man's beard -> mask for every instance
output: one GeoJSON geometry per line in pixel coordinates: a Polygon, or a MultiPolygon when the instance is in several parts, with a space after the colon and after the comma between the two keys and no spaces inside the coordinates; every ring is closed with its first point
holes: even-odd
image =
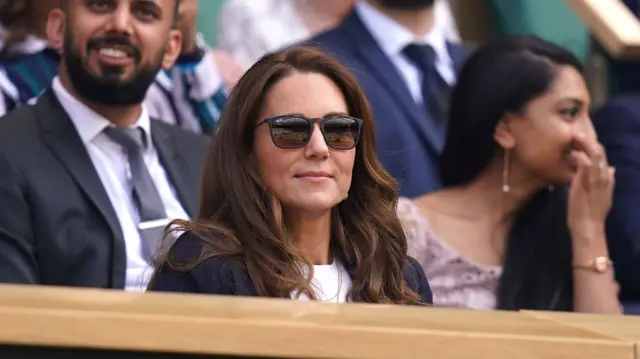
{"type": "Polygon", "coordinates": [[[401,10],[418,10],[428,8],[434,5],[435,0],[378,0],[380,4],[386,9],[401,10]]]}
{"type": "MultiPolygon", "coordinates": [[[[139,68],[132,78],[125,80],[120,79],[122,69],[115,67],[111,68],[103,67],[101,76],[93,73],[84,59],[79,47],[75,45],[71,34],[68,30],[65,34],[63,60],[71,82],[76,92],[86,100],[98,104],[114,106],[127,106],[139,104],[144,101],[148,89],[155,79],[160,69],[165,50],[161,49],[152,64],[139,68]]],[[[125,40],[113,38],[103,38],[101,43],[116,43],[122,45],[125,40]]],[[[138,64],[140,60],[139,51],[135,51],[134,59],[138,64]]],[[[98,50],[92,46],[88,46],[87,53],[98,50]]]]}

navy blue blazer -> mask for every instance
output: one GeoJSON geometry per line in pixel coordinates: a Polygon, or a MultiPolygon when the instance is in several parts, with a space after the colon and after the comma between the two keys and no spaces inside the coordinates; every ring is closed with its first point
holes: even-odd
{"type": "Polygon", "coordinates": [[[607,220],[607,239],[611,257],[614,263],[616,278],[621,288],[621,300],[626,301],[635,301],[640,302],[640,160],[640,92],[632,95],[614,98],[597,111],[592,118],[600,141],[606,149],[609,163],[616,168],[616,181],[614,191],[613,205],[607,220]]]}
{"type": "MultiPolygon", "coordinates": [[[[438,159],[443,147],[444,139],[439,137],[424,107],[416,104],[399,72],[383,51],[354,10],[337,28],[316,36],[309,41],[306,45],[314,45],[334,56],[354,74],[363,89],[372,108],[376,126],[377,154],[382,164],[399,183],[401,196],[414,197],[439,189],[441,184],[438,168],[438,159]]],[[[457,70],[468,53],[463,46],[449,44],[448,49],[457,70]]]]}
{"type": "MultiPolygon", "coordinates": [[[[238,263],[229,258],[217,257],[208,260],[188,272],[177,271],[164,266],[156,273],[148,291],[177,292],[197,293],[238,296],[259,296],[246,270],[238,263]]],[[[421,297],[423,302],[430,304],[433,302],[431,290],[422,268],[414,258],[407,257],[404,273],[404,278],[409,287],[421,297]]],[[[184,262],[198,258],[205,242],[192,232],[187,232],[179,237],[169,252],[170,257],[179,262],[184,262]]]]}

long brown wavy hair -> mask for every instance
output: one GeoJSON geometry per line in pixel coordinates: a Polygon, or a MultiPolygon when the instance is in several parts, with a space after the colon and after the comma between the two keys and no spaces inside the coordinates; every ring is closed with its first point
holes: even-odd
{"type": "Polygon", "coordinates": [[[376,157],[373,116],[364,95],[356,80],[343,65],[318,49],[300,46],[265,55],[239,81],[228,100],[219,129],[208,151],[201,179],[201,204],[197,218],[192,221],[174,221],[176,231],[192,231],[205,241],[204,250],[198,258],[187,263],[179,262],[166,255],[160,255],[156,270],[164,264],[175,270],[187,271],[212,257],[223,256],[234,259],[246,268],[259,296],[289,298],[292,292],[304,293],[311,298],[316,298],[311,285],[314,265],[305,259],[285,227],[282,208],[278,200],[265,186],[259,174],[253,151],[254,128],[266,95],[277,82],[298,72],[321,74],[331,79],[340,89],[345,98],[351,116],[361,118],[364,122],[361,138],[357,145],[352,184],[347,198],[332,210],[332,255],[346,265],[352,278],[352,287],[348,297],[351,302],[419,304],[421,298],[406,285],[403,274],[407,250],[407,239],[396,213],[398,194],[396,182],[383,168],[376,157]],[[298,263],[305,263],[311,270],[300,270],[298,263]]]}

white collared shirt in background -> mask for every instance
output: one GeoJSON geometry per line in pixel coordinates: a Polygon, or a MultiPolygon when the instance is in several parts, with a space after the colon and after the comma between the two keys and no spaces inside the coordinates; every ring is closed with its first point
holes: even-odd
{"type": "Polygon", "coordinates": [[[413,43],[429,45],[434,49],[436,56],[436,68],[445,81],[450,85],[454,85],[456,80],[454,63],[449,53],[447,42],[441,27],[435,26],[425,37],[417,38],[407,29],[392,19],[388,17],[366,2],[361,0],[356,6],[356,10],[365,25],[385,54],[397,68],[416,103],[423,104],[421,85],[422,81],[422,73],[403,53],[404,48],[413,43]]]}

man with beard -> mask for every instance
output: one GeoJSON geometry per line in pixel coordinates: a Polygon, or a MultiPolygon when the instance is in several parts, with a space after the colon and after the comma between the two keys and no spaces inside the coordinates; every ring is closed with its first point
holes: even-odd
{"type": "Polygon", "coordinates": [[[360,0],[354,9],[337,28],[314,37],[310,42],[337,56],[355,74],[364,90],[372,107],[376,124],[378,156],[385,167],[399,183],[402,196],[416,197],[439,188],[438,159],[445,143],[447,119],[448,95],[456,79],[456,71],[466,55],[464,47],[447,42],[440,26],[434,26],[434,0],[360,0]]]}
{"type": "MultiPolygon", "coordinates": [[[[212,133],[216,131],[220,114],[226,101],[228,91],[244,71],[226,52],[209,48],[197,30],[196,18],[199,6],[199,0],[181,0],[176,25],[183,35],[181,54],[175,64],[170,69],[159,71],[144,100],[150,115],[163,121],[196,132],[212,133]]],[[[61,0],[0,0],[0,116],[24,104],[33,102],[51,84],[53,77],[57,74],[61,48],[52,47],[46,39],[46,27],[50,10],[61,6],[61,0]]]]}
{"type": "Polygon", "coordinates": [[[62,9],[52,10],[47,28],[49,41],[64,50],[58,76],[34,105],[27,105],[5,116],[0,123],[0,282],[143,290],[150,275],[148,268],[163,236],[162,231],[170,219],[194,217],[198,207],[197,181],[206,141],[204,137],[149,118],[147,108],[141,104],[148,88],[161,68],[170,68],[180,53],[182,36],[175,27],[177,0],[114,0],[102,1],[66,0],[62,9]]]}

